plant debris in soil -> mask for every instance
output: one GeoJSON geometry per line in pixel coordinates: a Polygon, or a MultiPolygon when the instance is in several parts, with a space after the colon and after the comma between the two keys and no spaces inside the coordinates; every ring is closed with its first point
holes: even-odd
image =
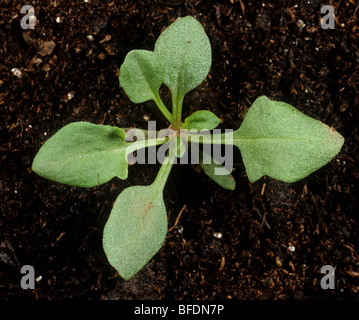
{"type": "MultiPolygon", "coordinates": [[[[320,27],[322,1],[247,1],[243,0],[213,1],[110,0],[32,1],[37,21],[34,29],[23,30],[20,25],[22,1],[3,0],[0,9],[0,136],[1,146],[0,169],[1,210],[0,229],[0,298],[5,299],[221,299],[357,299],[359,292],[359,244],[358,171],[359,151],[358,109],[359,97],[358,4],[354,0],[330,2],[335,10],[335,30],[320,27]],[[61,185],[42,178],[31,172],[32,159],[43,143],[68,122],[83,121],[125,127],[147,128],[147,119],[158,120],[157,126],[164,128],[168,125],[152,102],[134,105],[119,86],[118,71],[127,53],[134,48],[151,50],[161,31],[177,18],[191,14],[202,23],[210,39],[213,52],[213,64],[207,80],[185,98],[185,117],[196,110],[209,109],[222,118],[222,128],[238,128],[246,111],[257,97],[264,94],[270,98],[287,102],[309,115],[332,126],[344,136],[346,141],[339,155],[325,167],[299,182],[287,184],[265,177],[253,184],[248,181],[239,152],[235,153],[236,191],[228,191],[219,187],[193,165],[175,165],[164,193],[170,229],[163,247],[145,268],[128,281],[122,280],[108,262],[102,248],[102,231],[117,195],[127,186],[152,183],[159,165],[130,166],[128,181],[115,180],[96,188],[84,189],[61,185]],[[36,290],[23,290],[20,286],[20,267],[32,264],[36,274],[36,290]],[[323,290],[320,285],[324,264],[335,267],[335,289],[323,290]]],[[[166,104],[170,106],[170,96],[164,87],[161,93],[166,104]]]]}

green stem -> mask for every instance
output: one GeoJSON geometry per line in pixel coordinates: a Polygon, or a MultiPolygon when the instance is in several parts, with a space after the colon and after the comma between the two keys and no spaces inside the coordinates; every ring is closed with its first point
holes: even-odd
{"type": "Polygon", "coordinates": [[[173,115],[171,114],[163,103],[159,95],[157,93],[157,95],[154,100],[154,101],[159,109],[166,118],[171,124],[174,124],[176,121],[173,115]]]}
{"type": "Polygon", "coordinates": [[[172,91],[171,89],[172,105],[172,113],[173,117],[177,120],[177,94],[176,92],[172,92],[172,91]]]}
{"type": "Polygon", "coordinates": [[[233,143],[235,139],[239,139],[234,137],[234,133],[230,133],[233,135],[231,139],[229,136],[229,133],[211,134],[202,134],[204,135],[198,134],[184,133],[184,138],[192,142],[206,144],[235,144],[233,143]]]}
{"type": "Polygon", "coordinates": [[[133,132],[137,133],[135,132],[140,131],[144,134],[146,138],[149,134],[149,132],[155,132],[157,135],[159,131],[158,130],[156,131],[152,130],[152,131],[146,129],[142,129],[133,127],[124,127],[126,128],[121,127],[120,129],[126,132],[126,133],[130,130],[136,130],[133,132]]]}
{"type": "Polygon", "coordinates": [[[163,138],[158,138],[142,140],[136,141],[128,144],[128,146],[126,152],[126,156],[131,153],[137,150],[148,147],[154,146],[161,145],[167,142],[168,141],[167,137],[163,138]]]}
{"type": "Polygon", "coordinates": [[[177,121],[180,123],[182,122],[182,114],[183,98],[185,97],[177,95],[176,93],[174,105],[176,106],[175,111],[173,114],[177,121]]]}
{"type": "Polygon", "coordinates": [[[173,165],[175,156],[171,149],[172,142],[170,146],[169,154],[165,159],[162,164],[161,167],[153,184],[157,184],[163,192],[163,190],[165,185],[173,165]]]}

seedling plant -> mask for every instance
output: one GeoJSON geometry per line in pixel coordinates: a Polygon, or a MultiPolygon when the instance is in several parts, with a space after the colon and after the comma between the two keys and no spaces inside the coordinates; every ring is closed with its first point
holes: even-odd
{"type": "Polygon", "coordinates": [[[220,120],[213,112],[206,110],[197,111],[182,121],[182,108],[185,95],[204,81],[211,67],[211,48],[209,40],[201,24],[192,17],[188,16],[173,22],[158,38],[153,51],[143,50],[134,50],[128,53],[120,69],[119,78],[120,85],[133,103],[143,103],[152,99],[169,123],[163,135],[153,137],[146,131],[141,137],[134,128],[138,140],[128,139],[127,130],[113,126],[92,124],[87,122],[74,122],[65,126],[43,144],[33,161],[32,170],[41,176],[63,184],[87,188],[104,184],[115,177],[125,180],[128,176],[128,158],[136,152],[152,146],[161,146],[163,153],[160,169],[153,183],[149,185],[130,186],[122,191],[115,202],[103,232],[103,247],[109,262],[124,279],[130,279],[159,251],[165,240],[167,229],[167,214],[163,198],[163,191],[175,159],[182,158],[190,145],[200,153],[199,164],[205,173],[222,187],[231,190],[235,190],[235,181],[229,169],[195,146],[196,144],[236,146],[240,150],[248,178],[253,183],[265,175],[289,183],[302,179],[326,164],[339,152],[344,142],[343,137],[332,128],[304,114],[287,103],[269,100],[266,96],[259,97],[249,109],[240,127],[223,133],[199,134],[204,130],[213,130],[220,124],[220,120]],[[164,104],[160,96],[160,89],[163,84],[170,90],[172,101],[171,112],[164,104]]]}

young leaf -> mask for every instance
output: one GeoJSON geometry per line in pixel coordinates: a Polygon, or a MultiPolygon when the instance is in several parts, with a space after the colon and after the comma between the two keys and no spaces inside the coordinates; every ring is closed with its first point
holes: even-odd
{"type": "Polygon", "coordinates": [[[290,105],[283,102],[272,101],[263,95],[255,101],[248,111],[240,128],[233,133],[233,143],[240,149],[249,180],[253,182],[265,175],[286,182],[293,182],[304,178],[329,162],[340,150],[344,142],[344,138],[337,132],[323,123],[304,114],[290,105]]]}
{"type": "Polygon", "coordinates": [[[201,110],[195,112],[191,115],[185,119],[184,125],[183,128],[189,130],[194,129],[198,131],[205,130],[211,130],[218,126],[220,124],[220,120],[213,112],[206,110],[201,110]]]}
{"type": "Polygon", "coordinates": [[[130,187],[121,192],[116,201],[104,229],[103,238],[103,245],[107,258],[111,264],[119,273],[126,280],[130,278],[142,268],[157,252],[161,247],[165,239],[167,231],[167,217],[166,210],[163,198],[163,189],[172,166],[170,161],[165,161],[162,166],[154,183],[148,186],[136,186],[130,187]]]}
{"type": "Polygon", "coordinates": [[[199,153],[199,164],[202,169],[205,173],[208,176],[215,182],[222,187],[228,190],[234,190],[236,186],[235,180],[231,173],[221,164],[217,163],[215,159],[205,152],[199,149],[193,144],[191,147],[192,149],[194,148],[198,149],[199,153]],[[217,174],[216,170],[220,170],[226,172],[226,174],[217,174]]]}
{"type": "Polygon", "coordinates": [[[119,78],[119,82],[133,103],[141,103],[150,100],[156,100],[158,96],[158,91],[164,80],[164,69],[160,59],[154,52],[145,50],[132,50],[127,55],[120,69],[119,78]]]}
{"type": "Polygon", "coordinates": [[[206,77],[210,69],[211,63],[211,48],[209,40],[201,24],[193,17],[187,16],[176,21],[167,28],[159,37],[155,45],[155,53],[159,55],[162,59],[165,71],[164,83],[168,86],[171,91],[173,104],[174,114],[178,120],[180,116],[184,95],[202,83],[206,77]]]}
{"type": "Polygon", "coordinates": [[[33,161],[32,170],[41,176],[57,182],[75,186],[86,187],[96,186],[104,183],[115,177],[122,179],[127,179],[128,167],[126,156],[126,151],[128,144],[125,140],[125,132],[119,128],[105,125],[97,125],[86,122],[75,122],[67,125],[61,129],[42,146],[33,161]]]}

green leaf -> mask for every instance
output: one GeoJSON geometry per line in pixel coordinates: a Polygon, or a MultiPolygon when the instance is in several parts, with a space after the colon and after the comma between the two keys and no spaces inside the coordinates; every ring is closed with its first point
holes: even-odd
{"type": "Polygon", "coordinates": [[[202,130],[211,130],[218,126],[221,122],[219,118],[212,112],[207,110],[201,110],[195,112],[191,115],[185,119],[185,120],[183,128],[189,130],[194,129],[198,131],[198,132],[202,130]]]}
{"type": "Polygon", "coordinates": [[[102,125],[97,125],[86,122],[75,122],[67,125],[58,131],[55,135],[45,142],[37,154],[32,165],[32,170],[41,176],[57,182],[75,186],[86,187],[96,186],[104,183],[115,177],[126,179],[128,172],[127,156],[126,151],[128,144],[125,140],[125,132],[117,127],[102,125]]]}
{"type": "Polygon", "coordinates": [[[240,128],[233,133],[233,144],[240,149],[248,177],[251,182],[258,180],[264,175],[286,182],[293,182],[304,178],[329,162],[340,151],[345,139],[337,132],[323,123],[304,114],[290,105],[283,102],[272,101],[263,95],[255,101],[248,111],[240,128]]]}
{"type": "Polygon", "coordinates": [[[175,109],[174,115],[178,118],[181,112],[184,95],[202,83],[206,77],[210,69],[211,63],[211,48],[209,40],[201,24],[193,17],[187,16],[176,21],[167,28],[159,37],[155,45],[155,53],[161,56],[165,71],[164,83],[168,86],[172,93],[173,109],[175,109]],[[176,116],[176,109],[178,109],[178,113],[176,116]]]}
{"type": "Polygon", "coordinates": [[[127,188],[120,194],[115,203],[105,227],[103,237],[103,246],[108,259],[110,263],[119,273],[126,280],[130,278],[142,268],[156,253],[161,247],[165,239],[167,228],[166,210],[164,205],[162,193],[158,192],[155,186],[151,185],[149,186],[135,186],[127,188]]]}
{"type": "Polygon", "coordinates": [[[126,280],[130,278],[140,270],[160,249],[165,239],[167,231],[167,215],[165,205],[163,199],[163,189],[172,166],[172,162],[164,162],[160,170],[154,183],[148,186],[136,186],[130,187],[121,192],[116,201],[104,229],[103,238],[103,246],[107,257],[110,263],[119,273],[126,280]]]}
{"type": "Polygon", "coordinates": [[[160,59],[154,52],[145,50],[132,50],[127,55],[120,69],[119,78],[119,82],[133,103],[141,103],[150,100],[156,100],[158,97],[158,91],[164,80],[164,69],[160,59]]]}
{"type": "Polygon", "coordinates": [[[192,145],[192,149],[195,147],[199,152],[199,164],[200,166],[207,176],[211,178],[215,182],[222,187],[228,190],[234,190],[236,186],[236,183],[234,178],[230,172],[223,165],[218,163],[212,156],[192,145]],[[220,173],[222,174],[218,174],[218,170],[220,173]]]}

